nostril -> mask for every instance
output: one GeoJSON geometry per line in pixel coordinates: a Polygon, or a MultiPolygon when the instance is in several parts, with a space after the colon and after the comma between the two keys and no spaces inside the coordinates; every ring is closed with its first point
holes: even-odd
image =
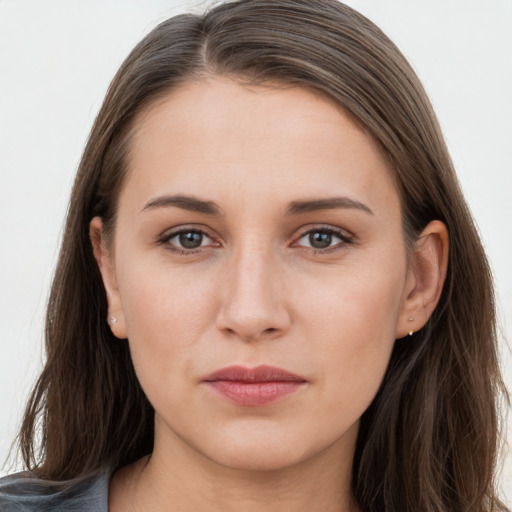
{"type": "Polygon", "coordinates": [[[258,332],[254,332],[250,334],[248,333],[242,333],[242,332],[232,328],[226,328],[225,332],[231,336],[235,335],[238,336],[246,341],[255,341],[258,339],[262,339],[273,336],[279,332],[279,328],[275,328],[271,327],[272,328],[267,328],[258,332]]]}

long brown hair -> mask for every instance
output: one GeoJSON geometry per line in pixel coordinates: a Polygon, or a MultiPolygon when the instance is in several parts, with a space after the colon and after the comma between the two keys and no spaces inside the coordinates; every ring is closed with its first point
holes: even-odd
{"type": "Polygon", "coordinates": [[[402,201],[404,237],[410,248],[429,221],[439,219],[445,223],[451,236],[448,275],[439,304],[424,329],[411,338],[396,341],[386,376],[374,401],[362,417],[353,466],[353,494],[364,511],[477,511],[506,510],[493,489],[498,443],[498,396],[507,397],[498,367],[495,309],[491,272],[471,216],[464,200],[433,109],[415,73],[395,45],[367,18],[335,0],[241,0],[220,4],[202,15],[180,15],[163,22],[136,46],[113,79],[84,151],[73,190],[62,247],[48,305],[46,329],[46,364],[31,396],[18,439],[25,465],[45,479],[75,478],[105,466],[121,467],[152,451],[154,413],[137,380],[126,344],[114,338],[107,324],[107,301],[90,243],[88,228],[91,218],[99,214],[111,232],[115,227],[116,202],[122,185],[133,125],[143,110],[178,85],[211,74],[222,74],[241,82],[305,87],[336,103],[378,143],[387,159],[402,201]]]}

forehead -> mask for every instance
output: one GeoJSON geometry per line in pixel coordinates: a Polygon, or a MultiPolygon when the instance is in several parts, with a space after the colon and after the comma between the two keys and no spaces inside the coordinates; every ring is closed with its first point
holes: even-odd
{"type": "Polygon", "coordinates": [[[207,193],[238,191],[241,198],[245,192],[284,201],[286,195],[330,195],[333,187],[338,187],[340,193],[355,194],[366,201],[373,200],[372,196],[386,196],[396,202],[397,196],[387,165],[377,146],[370,137],[331,102],[303,88],[292,87],[246,86],[224,77],[213,77],[184,84],[156,102],[136,120],[128,166],[127,189],[132,188],[140,195],[150,196],[163,192],[188,192],[192,189],[207,193]]]}

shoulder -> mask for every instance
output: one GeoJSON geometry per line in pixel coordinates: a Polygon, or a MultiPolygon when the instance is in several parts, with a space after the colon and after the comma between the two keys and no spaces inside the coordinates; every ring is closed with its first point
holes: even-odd
{"type": "Polygon", "coordinates": [[[38,479],[28,472],[14,474],[0,479],[0,512],[33,512],[37,511],[54,512],[108,512],[108,489],[111,472],[107,470],[103,470],[92,475],[74,480],[56,482],[38,479]]]}

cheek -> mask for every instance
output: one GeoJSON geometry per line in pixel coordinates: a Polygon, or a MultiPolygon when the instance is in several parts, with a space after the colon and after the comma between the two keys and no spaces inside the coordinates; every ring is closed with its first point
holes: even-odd
{"type": "Polygon", "coordinates": [[[204,339],[204,331],[212,321],[215,305],[212,301],[212,294],[203,280],[191,278],[186,272],[159,271],[156,267],[139,265],[136,272],[125,272],[124,280],[120,282],[120,291],[132,358],[138,375],[143,385],[148,381],[167,381],[174,376],[192,371],[194,362],[198,357],[200,339],[204,339]]]}
{"type": "MultiPolygon", "coordinates": [[[[405,272],[396,267],[392,269],[375,264],[365,271],[345,273],[339,280],[332,280],[328,286],[324,286],[321,293],[310,294],[304,304],[304,314],[311,318],[307,338],[316,340],[309,356],[314,365],[322,370],[319,380],[325,399],[334,410],[354,419],[360,416],[372,401],[381,383],[387,367],[395,339],[396,328],[400,308],[405,272]]],[[[309,286],[309,290],[320,289],[309,286]]]]}

